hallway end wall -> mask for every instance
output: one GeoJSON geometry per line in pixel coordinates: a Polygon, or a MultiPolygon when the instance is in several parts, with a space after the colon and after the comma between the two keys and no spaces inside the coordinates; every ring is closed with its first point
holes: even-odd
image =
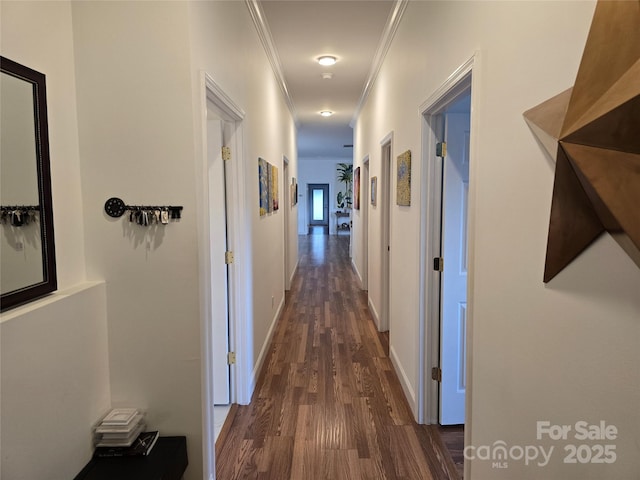
{"type": "Polygon", "coordinates": [[[337,195],[339,191],[344,191],[344,184],[338,182],[336,169],[338,163],[343,163],[352,164],[352,157],[346,158],[303,158],[299,159],[299,174],[298,185],[299,191],[298,200],[297,223],[299,235],[308,235],[309,216],[308,211],[309,207],[308,190],[308,185],[316,183],[321,184],[329,184],[329,234],[336,234],[336,220],[335,213],[337,209],[337,195]]]}
{"type": "MultiPolygon", "coordinates": [[[[640,442],[640,378],[635,367],[640,361],[637,345],[640,338],[640,271],[608,234],[600,238],[546,286],[542,280],[555,164],[545,154],[524,121],[521,113],[573,85],[595,6],[590,2],[410,2],[370,97],[355,126],[355,159],[370,155],[370,176],[380,176],[380,141],[392,130],[394,135],[393,163],[402,151],[412,150],[412,184],[411,207],[392,206],[390,347],[392,358],[416,414],[419,383],[419,290],[420,226],[423,167],[420,107],[458,67],[479,51],[473,95],[471,166],[472,264],[469,297],[472,318],[467,337],[471,386],[468,405],[467,444],[477,447],[503,440],[508,445],[536,445],[557,450],[544,471],[544,477],[576,480],[595,475],[600,479],[632,478],[640,469],[637,446],[640,442]],[[616,445],[617,461],[606,466],[563,463],[565,443],[536,437],[537,421],[574,425],[581,420],[596,424],[603,420],[619,429],[616,445]]],[[[468,462],[465,475],[474,480],[525,478],[541,467],[510,460],[508,469],[494,469],[491,462],[475,459],[468,462]]],[[[371,258],[368,295],[377,306],[380,301],[379,280],[375,274],[379,253],[371,258]]],[[[374,210],[370,217],[370,238],[380,238],[380,217],[374,210]]]]}

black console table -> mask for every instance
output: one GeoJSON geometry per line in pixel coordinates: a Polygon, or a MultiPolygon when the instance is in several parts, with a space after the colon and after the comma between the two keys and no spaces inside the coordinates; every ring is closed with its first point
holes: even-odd
{"type": "Polygon", "coordinates": [[[182,436],[160,437],[148,456],[93,458],[73,480],[180,480],[188,464],[186,445],[186,437],[182,436]]]}

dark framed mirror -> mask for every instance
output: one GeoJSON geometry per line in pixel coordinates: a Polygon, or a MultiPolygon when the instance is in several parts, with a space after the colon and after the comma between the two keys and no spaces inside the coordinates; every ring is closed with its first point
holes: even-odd
{"type": "Polygon", "coordinates": [[[0,57],[0,191],[0,311],[4,311],[46,295],[56,290],[57,284],[52,206],[45,75],[4,57],[0,57]]]}

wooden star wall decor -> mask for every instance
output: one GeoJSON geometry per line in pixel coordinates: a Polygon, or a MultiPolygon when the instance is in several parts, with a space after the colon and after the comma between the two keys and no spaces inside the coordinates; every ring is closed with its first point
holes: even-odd
{"type": "Polygon", "coordinates": [[[544,282],[548,282],[564,268],[605,231],[609,232],[640,268],[640,0],[622,1],[600,0],[597,5],[574,87],[525,112],[525,119],[542,144],[556,160],[556,165],[544,276],[544,282]]]}

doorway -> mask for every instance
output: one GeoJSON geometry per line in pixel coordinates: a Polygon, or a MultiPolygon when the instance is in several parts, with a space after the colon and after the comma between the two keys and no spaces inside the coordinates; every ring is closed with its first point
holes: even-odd
{"type": "Polygon", "coordinates": [[[245,172],[243,146],[243,121],[245,113],[215,82],[210,76],[203,72],[201,76],[201,115],[202,153],[198,167],[197,201],[198,253],[199,262],[202,353],[203,470],[205,478],[215,478],[215,445],[216,431],[224,421],[226,413],[220,416],[216,402],[248,404],[250,400],[251,361],[247,357],[252,351],[245,333],[249,317],[245,300],[248,296],[246,280],[250,274],[244,262],[232,262],[231,257],[249,258],[250,246],[247,241],[246,228],[249,210],[245,205],[245,172]],[[232,356],[226,353],[235,353],[235,364],[232,356]],[[223,160],[222,145],[226,146],[223,160]],[[226,255],[227,251],[234,255],[226,255]]]}
{"type": "Polygon", "coordinates": [[[289,184],[289,161],[287,157],[283,155],[283,204],[284,222],[283,220],[284,228],[283,236],[284,256],[284,273],[285,289],[287,292],[291,288],[290,265],[289,253],[290,247],[290,234],[289,221],[291,204],[289,184]]]}
{"type": "Polygon", "coordinates": [[[361,186],[361,200],[360,200],[362,216],[362,260],[361,285],[362,290],[368,290],[368,279],[369,235],[369,213],[371,193],[370,192],[370,170],[369,156],[366,156],[363,161],[363,172],[361,186]]]}
{"type": "MultiPolygon", "coordinates": [[[[470,346],[473,301],[470,295],[473,278],[473,174],[472,123],[472,73],[475,57],[471,57],[420,107],[423,114],[423,174],[421,179],[425,194],[422,199],[421,222],[421,288],[423,292],[420,309],[421,323],[420,363],[422,372],[421,398],[418,417],[421,423],[463,426],[469,423],[468,408],[471,393],[470,346]]],[[[469,439],[470,429],[464,426],[464,438],[469,439]]]]}
{"type": "Polygon", "coordinates": [[[322,227],[322,231],[327,235],[329,232],[329,184],[308,184],[308,223],[309,233],[321,230],[316,227],[322,227]]]}
{"type": "Polygon", "coordinates": [[[230,367],[227,360],[227,354],[229,350],[229,315],[228,282],[229,274],[225,256],[228,249],[227,216],[226,173],[225,161],[222,156],[222,149],[225,144],[224,138],[225,122],[211,109],[207,109],[207,145],[208,167],[209,215],[210,278],[211,318],[213,333],[214,331],[212,359],[214,388],[214,405],[228,405],[230,401],[230,367]]]}
{"type": "Polygon", "coordinates": [[[391,132],[381,143],[381,179],[380,192],[381,218],[381,242],[380,246],[381,256],[381,311],[378,320],[377,325],[379,332],[385,332],[390,330],[390,290],[391,286],[390,279],[390,242],[392,199],[392,180],[391,176],[392,150],[392,141],[393,135],[391,132]]]}
{"type": "Polygon", "coordinates": [[[439,257],[444,260],[440,266],[442,272],[440,278],[440,366],[441,374],[439,408],[439,424],[444,425],[465,424],[466,364],[467,299],[468,253],[468,212],[469,166],[470,110],[470,91],[447,106],[438,121],[444,124],[444,133],[442,145],[446,145],[446,151],[442,157],[440,252],[439,257]]]}

